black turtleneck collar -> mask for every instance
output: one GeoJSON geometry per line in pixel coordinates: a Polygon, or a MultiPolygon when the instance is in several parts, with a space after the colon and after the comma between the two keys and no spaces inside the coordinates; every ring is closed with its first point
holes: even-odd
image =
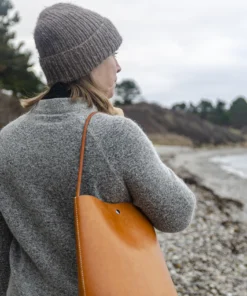
{"type": "Polygon", "coordinates": [[[68,85],[64,83],[60,82],[58,82],[52,86],[50,90],[42,99],[62,98],[68,97],[69,98],[71,94],[71,92],[68,88],[68,85]]]}

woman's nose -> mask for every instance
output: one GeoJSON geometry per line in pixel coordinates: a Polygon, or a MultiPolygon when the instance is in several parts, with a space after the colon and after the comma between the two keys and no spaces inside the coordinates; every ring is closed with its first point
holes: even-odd
{"type": "Polygon", "coordinates": [[[122,70],[120,65],[119,65],[117,61],[117,73],[118,73],[122,70]]]}

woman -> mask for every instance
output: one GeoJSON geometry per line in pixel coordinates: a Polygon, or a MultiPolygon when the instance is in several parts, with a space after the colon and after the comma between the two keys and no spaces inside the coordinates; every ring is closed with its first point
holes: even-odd
{"type": "Polygon", "coordinates": [[[0,133],[0,232],[0,295],[15,296],[19,295],[32,296],[77,295],[77,273],[75,243],[73,201],[75,195],[81,138],[85,120],[92,111],[102,111],[92,117],[88,129],[85,153],[84,173],[81,194],[90,194],[110,203],[130,202],[139,207],[157,229],[164,232],[180,232],[189,225],[193,216],[195,205],[195,196],[180,178],[161,161],[151,142],[137,123],[125,117],[121,109],[113,107],[109,100],[113,95],[117,74],[121,69],[114,55],[123,40],[114,25],[109,20],[94,12],[71,4],[57,4],[43,10],[38,18],[34,35],[36,44],[40,57],[40,63],[47,79],[49,90],[35,98],[22,101],[23,106],[32,106],[28,112],[6,126],[0,133]]]}

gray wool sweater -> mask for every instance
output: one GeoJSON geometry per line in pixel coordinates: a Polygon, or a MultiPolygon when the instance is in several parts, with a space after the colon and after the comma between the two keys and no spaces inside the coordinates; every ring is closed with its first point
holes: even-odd
{"type": "MultiPolygon", "coordinates": [[[[14,120],[1,130],[0,135],[0,296],[70,296],[78,294],[73,205],[76,189],[79,156],[83,126],[86,118],[90,113],[97,110],[94,105],[91,109],[83,102],[71,103],[68,98],[56,98],[40,101],[27,113],[14,120]]],[[[83,178],[81,194],[89,194],[109,203],[131,202],[142,210],[157,229],[166,232],[180,232],[188,226],[193,216],[196,201],[193,193],[177,175],[162,162],[151,142],[137,123],[128,118],[100,113],[93,116],[89,124],[87,137],[83,178]]]]}

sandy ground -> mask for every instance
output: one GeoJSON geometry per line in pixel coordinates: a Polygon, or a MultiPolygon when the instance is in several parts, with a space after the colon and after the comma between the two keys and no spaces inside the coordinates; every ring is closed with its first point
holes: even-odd
{"type": "Polygon", "coordinates": [[[241,154],[247,154],[247,148],[230,148],[208,149],[197,149],[182,147],[157,146],[156,148],[162,159],[176,171],[180,171],[189,172],[196,179],[197,183],[213,191],[214,194],[222,198],[227,199],[234,200],[243,204],[244,208],[241,218],[247,220],[247,180],[225,171],[218,165],[209,161],[212,157],[219,156],[223,156],[241,154]]]}

